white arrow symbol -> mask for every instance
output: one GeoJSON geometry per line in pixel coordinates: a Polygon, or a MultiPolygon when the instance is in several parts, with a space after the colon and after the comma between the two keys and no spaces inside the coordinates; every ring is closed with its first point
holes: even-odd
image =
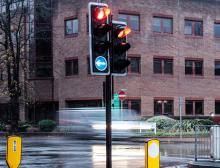
{"type": "Polygon", "coordinates": [[[99,60],[97,62],[96,60],[96,65],[99,66],[105,66],[106,64],[106,63],[99,60]]]}

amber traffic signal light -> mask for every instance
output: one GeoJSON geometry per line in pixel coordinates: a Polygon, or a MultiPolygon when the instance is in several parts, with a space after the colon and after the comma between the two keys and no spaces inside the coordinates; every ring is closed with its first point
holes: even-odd
{"type": "Polygon", "coordinates": [[[127,71],[127,67],[129,66],[130,62],[127,58],[127,50],[131,47],[129,43],[127,43],[127,35],[131,33],[131,29],[127,26],[125,22],[123,22],[113,21],[112,40],[112,52],[111,67],[111,71],[113,75],[125,75],[127,71]]]}

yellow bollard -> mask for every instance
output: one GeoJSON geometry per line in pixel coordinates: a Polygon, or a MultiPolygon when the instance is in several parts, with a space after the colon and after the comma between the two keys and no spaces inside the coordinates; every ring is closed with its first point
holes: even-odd
{"type": "Polygon", "coordinates": [[[22,146],[21,148],[22,141],[21,137],[17,136],[11,136],[7,138],[7,148],[6,161],[9,168],[18,168],[21,162],[21,160],[22,146]]]}
{"type": "Polygon", "coordinates": [[[155,140],[148,140],[145,144],[145,168],[160,168],[160,144],[159,140],[153,139],[155,140]]]}

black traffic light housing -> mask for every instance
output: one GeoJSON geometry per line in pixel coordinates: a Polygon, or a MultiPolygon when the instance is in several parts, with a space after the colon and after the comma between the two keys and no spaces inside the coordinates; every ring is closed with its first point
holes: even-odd
{"type": "Polygon", "coordinates": [[[130,62],[127,58],[127,50],[131,47],[129,43],[127,43],[127,36],[131,31],[131,30],[127,25],[125,22],[113,21],[112,24],[112,35],[111,33],[112,39],[112,44],[111,51],[112,55],[111,60],[111,73],[116,76],[122,76],[126,75],[127,71],[127,67],[129,66],[130,62]]]}
{"type": "Polygon", "coordinates": [[[111,17],[110,10],[107,4],[101,3],[90,2],[88,7],[89,11],[89,40],[90,60],[90,71],[92,75],[106,75],[110,74],[110,66],[109,49],[110,47],[109,34],[112,28],[110,24],[111,17]]]}

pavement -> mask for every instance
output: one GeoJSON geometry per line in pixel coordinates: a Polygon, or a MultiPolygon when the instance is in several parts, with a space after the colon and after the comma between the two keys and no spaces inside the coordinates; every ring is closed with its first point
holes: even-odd
{"type": "MultiPolygon", "coordinates": [[[[104,168],[106,156],[105,155],[105,141],[99,140],[85,140],[76,139],[72,137],[60,136],[36,136],[32,137],[23,137],[23,143],[22,162],[20,168],[104,168]]],[[[113,141],[112,154],[113,168],[144,168],[144,143],[125,141],[113,141]]],[[[193,144],[187,144],[187,149],[181,150],[185,148],[185,144],[161,144],[161,167],[171,168],[176,167],[183,168],[187,166],[187,162],[192,161],[193,153],[192,153],[194,149],[192,148],[193,144]]],[[[0,168],[6,168],[5,158],[6,138],[0,138],[0,168]]]]}

